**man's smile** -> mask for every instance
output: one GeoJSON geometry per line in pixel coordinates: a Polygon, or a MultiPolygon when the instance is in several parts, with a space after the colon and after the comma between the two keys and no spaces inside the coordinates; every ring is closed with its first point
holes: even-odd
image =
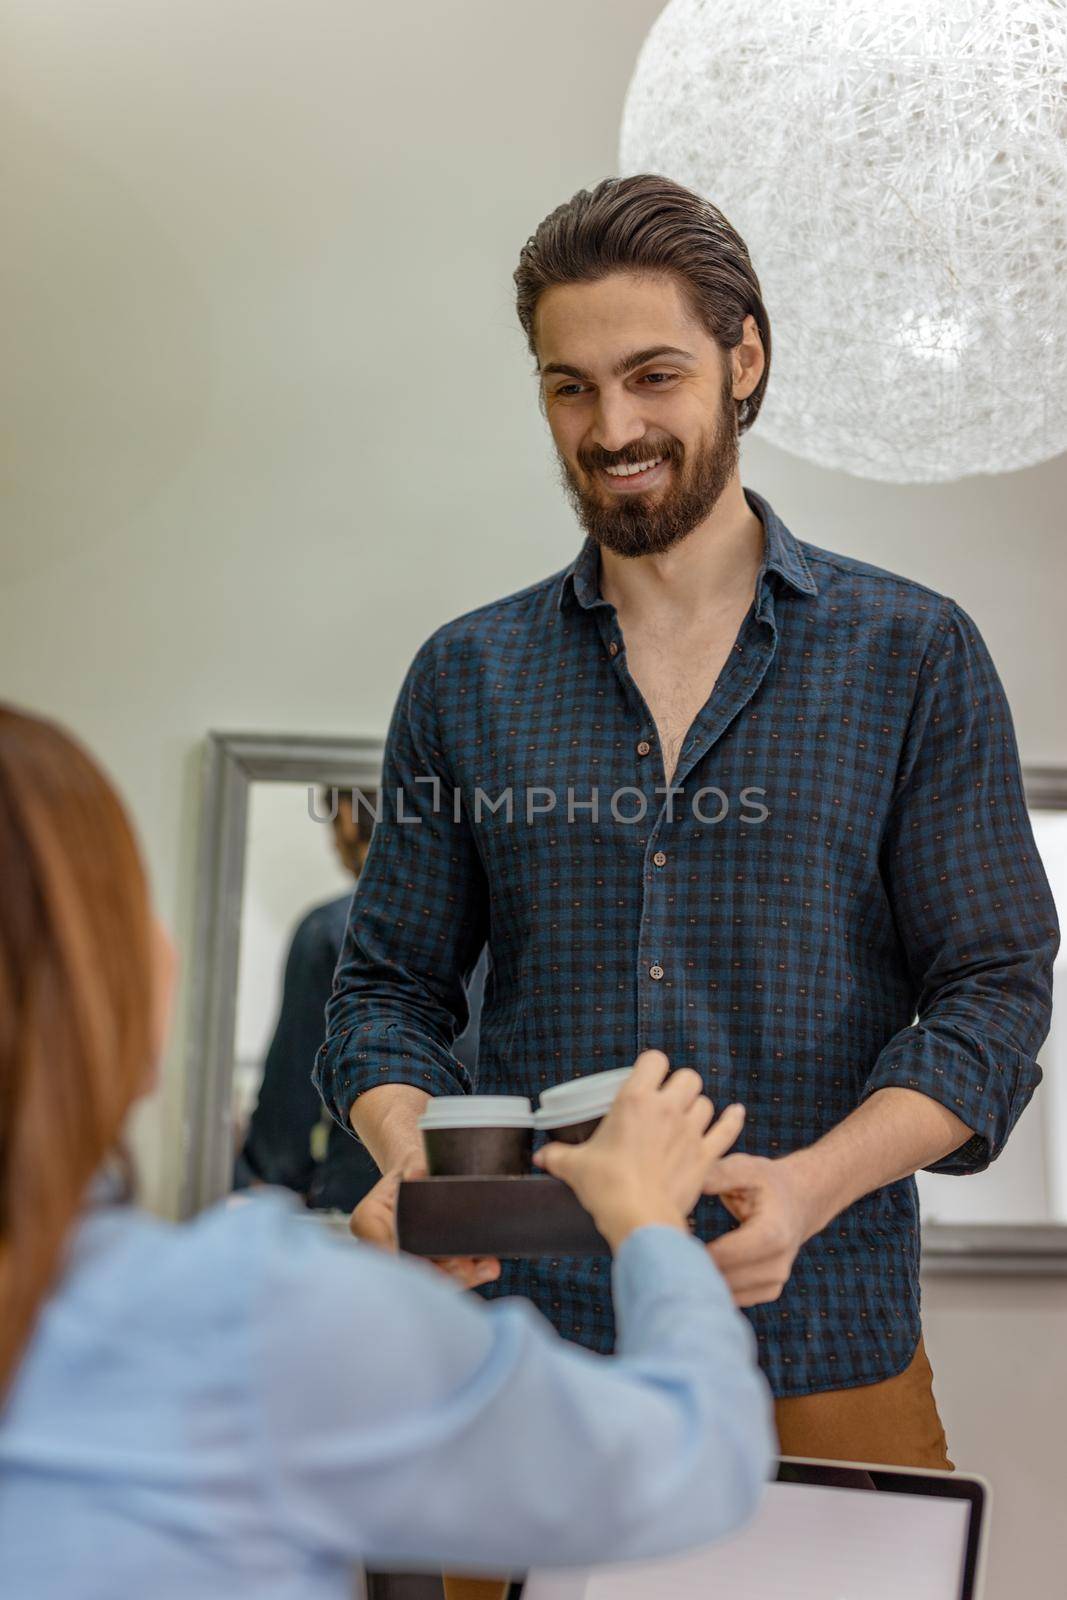
{"type": "Polygon", "coordinates": [[[650,463],[628,464],[610,468],[596,468],[596,477],[614,493],[627,494],[656,486],[666,478],[670,467],[669,457],[652,457],[650,463]]]}

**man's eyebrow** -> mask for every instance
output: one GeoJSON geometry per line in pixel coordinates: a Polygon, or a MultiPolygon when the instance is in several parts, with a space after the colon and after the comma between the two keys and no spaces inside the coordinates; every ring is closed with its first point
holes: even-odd
{"type": "MultiPolygon", "coordinates": [[[[698,359],[695,354],[679,348],[666,345],[661,345],[632,352],[622,358],[614,367],[612,376],[620,377],[652,360],[666,357],[670,357],[692,362],[698,359]]],[[[538,376],[543,377],[550,374],[560,374],[587,381],[591,376],[580,369],[561,363],[550,363],[538,369],[538,376]]]]}

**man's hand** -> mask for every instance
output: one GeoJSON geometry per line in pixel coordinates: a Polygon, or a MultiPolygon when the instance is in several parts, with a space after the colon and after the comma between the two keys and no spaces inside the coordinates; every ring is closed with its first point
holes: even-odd
{"type": "Polygon", "coordinates": [[[787,1282],[800,1246],[818,1230],[810,1195],[789,1158],[770,1159],[736,1153],[717,1162],[704,1185],[704,1194],[717,1195],[741,1226],[708,1244],[708,1252],[726,1279],[736,1304],[741,1308],[776,1300],[787,1282]]]}
{"type": "Polygon", "coordinates": [[[357,1239],[392,1252],[398,1249],[396,1230],[396,1203],[399,1184],[403,1178],[418,1175],[413,1162],[395,1167],[385,1173],[352,1212],[349,1221],[349,1229],[357,1239]]]}
{"type": "Polygon", "coordinates": [[[819,1140],[778,1159],[735,1154],[724,1159],[710,1175],[703,1192],[718,1195],[742,1226],[718,1239],[707,1248],[723,1272],[739,1307],[777,1299],[789,1276],[799,1248],[860,1197],[941,1160],[972,1137],[973,1131],[946,1107],[917,1091],[889,1086],[877,1091],[819,1140]]]}
{"type": "MultiPolygon", "coordinates": [[[[413,1156],[390,1169],[368,1193],[351,1214],[349,1226],[354,1236],[362,1241],[393,1252],[397,1252],[396,1213],[397,1193],[401,1180],[427,1177],[427,1171],[423,1157],[413,1156]]],[[[457,1257],[436,1259],[431,1263],[462,1286],[469,1288],[495,1280],[500,1274],[500,1260],[486,1257],[457,1257]]]]}

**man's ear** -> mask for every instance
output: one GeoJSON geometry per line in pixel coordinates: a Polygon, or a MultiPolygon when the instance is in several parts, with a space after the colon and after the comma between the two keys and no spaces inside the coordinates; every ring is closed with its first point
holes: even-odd
{"type": "Polygon", "coordinates": [[[742,340],[730,350],[731,372],[735,401],[747,398],[758,385],[765,366],[765,357],[758,325],[754,316],[750,312],[743,320],[742,340]],[[739,385],[743,387],[743,393],[736,392],[739,385]]]}

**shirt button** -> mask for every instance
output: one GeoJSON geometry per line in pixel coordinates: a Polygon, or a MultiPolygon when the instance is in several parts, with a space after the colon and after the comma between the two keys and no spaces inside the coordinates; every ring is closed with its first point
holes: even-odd
{"type": "Polygon", "coordinates": [[[619,647],[616,641],[612,640],[608,647],[609,656],[614,657],[617,655],[619,647]]]}
{"type": "Polygon", "coordinates": [[[643,757],[650,753],[651,746],[648,741],[642,740],[637,744],[636,749],[638,755],[643,757]]]}
{"type": "Polygon", "coordinates": [[[649,977],[657,981],[663,978],[664,974],[664,969],[658,964],[653,964],[649,970],[649,977]]]}
{"type": "Polygon", "coordinates": [[[653,859],[655,866],[662,867],[666,864],[667,858],[666,853],[659,851],[654,854],[653,859]]]}

